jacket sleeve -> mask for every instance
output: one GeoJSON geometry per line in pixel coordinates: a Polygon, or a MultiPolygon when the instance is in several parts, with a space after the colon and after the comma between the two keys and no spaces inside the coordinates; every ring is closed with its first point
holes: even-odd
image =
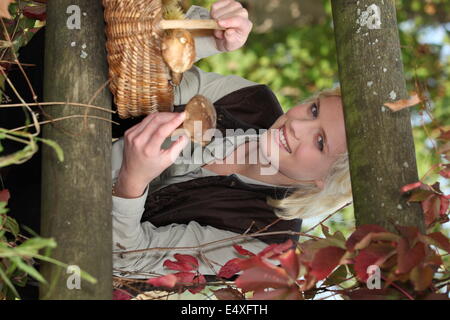
{"type": "Polygon", "coordinates": [[[223,97],[231,93],[240,89],[256,85],[256,83],[234,75],[230,75],[224,76],[216,73],[206,72],[195,66],[183,74],[183,78],[179,86],[175,87],[174,94],[174,105],[182,105],[187,104],[192,97],[199,94],[206,97],[214,103],[223,97]]]}
{"type": "MultiPolygon", "coordinates": [[[[158,228],[149,222],[140,222],[148,192],[148,188],[141,197],[133,199],[126,199],[113,196],[112,200],[113,252],[156,248],[196,247],[202,244],[233,237],[239,234],[207,226],[202,226],[194,221],[184,224],[172,224],[158,228]]],[[[205,248],[201,257],[198,249],[186,250],[154,250],[132,254],[113,254],[113,260],[114,274],[120,276],[130,272],[139,272],[138,277],[142,278],[142,274],[164,274],[169,272],[163,265],[165,260],[171,259],[176,252],[197,256],[200,264],[199,271],[203,274],[216,274],[218,270],[212,270],[210,266],[223,265],[229,260],[237,257],[231,243],[242,243],[249,251],[260,252],[267,245],[256,239],[246,239],[245,242],[239,241],[233,242],[229,241],[205,248]]],[[[112,152],[113,180],[116,179],[122,161],[123,139],[114,143],[112,152]]]]}

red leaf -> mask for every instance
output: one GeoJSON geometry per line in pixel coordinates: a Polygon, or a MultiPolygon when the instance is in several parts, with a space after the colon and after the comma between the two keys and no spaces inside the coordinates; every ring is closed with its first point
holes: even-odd
{"type": "Polygon", "coordinates": [[[10,198],[10,193],[8,189],[4,189],[0,191],[0,202],[8,202],[10,198]]]}
{"type": "MultiPolygon", "coordinates": [[[[285,270],[281,268],[277,267],[270,263],[263,260],[259,256],[248,260],[252,260],[253,264],[240,275],[235,282],[238,287],[242,288],[245,292],[249,291],[253,291],[262,290],[266,288],[280,288],[284,287],[289,286],[290,280],[285,270]]],[[[245,260],[241,262],[247,263],[245,260]]],[[[242,267],[240,262],[240,266],[242,267]]]]}
{"type": "Polygon", "coordinates": [[[216,296],[218,300],[245,300],[245,296],[238,290],[230,287],[228,288],[224,288],[213,291],[214,295],[216,296]]]}
{"type": "Polygon", "coordinates": [[[117,289],[116,288],[113,292],[113,296],[112,300],[129,300],[134,297],[129,293],[123,290],[117,289]]]}
{"type": "Polygon", "coordinates": [[[444,250],[449,253],[450,253],[450,241],[446,236],[439,232],[435,232],[425,236],[425,238],[427,238],[431,239],[431,241],[427,241],[427,243],[434,245],[444,250]]]}
{"type": "Polygon", "coordinates": [[[399,190],[403,193],[405,193],[417,188],[421,187],[423,184],[424,183],[420,182],[421,181],[413,183],[404,186],[399,190]]]}
{"type": "Polygon", "coordinates": [[[241,259],[237,258],[235,259],[229,260],[220,270],[218,274],[218,277],[225,278],[230,278],[240,271],[241,271],[241,269],[238,263],[241,259]]]}
{"type": "Polygon", "coordinates": [[[23,9],[23,13],[27,18],[43,21],[47,20],[46,19],[46,6],[44,5],[40,5],[36,6],[27,6],[23,9]]]}
{"type": "Polygon", "coordinates": [[[438,194],[434,194],[430,196],[425,200],[421,202],[424,213],[426,227],[430,225],[438,219],[445,207],[448,207],[448,200],[444,198],[444,202],[442,206],[441,205],[441,198],[438,194]]]}
{"type": "Polygon", "coordinates": [[[270,245],[263,250],[259,253],[258,252],[258,256],[263,257],[269,259],[274,259],[276,258],[287,250],[292,248],[294,243],[290,239],[285,242],[280,244],[274,244],[270,245]]]}
{"type": "Polygon", "coordinates": [[[450,140],[450,130],[444,131],[441,129],[441,133],[439,137],[436,139],[445,140],[450,140]]]}
{"type": "Polygon", "coordinates": [[[411,196],[408,200],[410,202],[421,202],[425,200],[430,196],[434,194],[435,194],[435,192],[430,190],[417,189],[416,191],[415,189],[411,196]]]}
{"type": "Polygon", "coordinates": [[[358,279],[362,281],[366,282],[369,276],[367,272],[368,267],[372,265],[376,265],[380,266],[384,263],[386,259],[392,252],[394,250],[393,247],[388,244],[371,244],[370,246],[360,251],[355,258],[354,268],[358,279]]]}
{"type": "Polygon", "coordinates": [[[411,97],[407,99],[403,99],[393,102],[387,102],[383,104],[388,107],[393,111],[395,112],[418,104],[422,101],[421,100],[417,93],[413,92],[411,97]]]}
{"type": "Polygon", "coordinates": [[[192,284],[196,275],[195,273],[189,272],[179,272],[174,274],[174,277],[175,275],[177,279],[177,283],[181,284],[182,285],[188,285],[192,284]]]}
{"type": "MultiPolygon", "coordinates": [[[[402,237],[407,240],[410,245],[412,245],[417,240],[420,235],[419,229],[417,227],[409,226],[398,226],[397,229],[402,237]]],[[[401,239],[397,240],[400,241],[400,240],[401,239]]]]}
{"type": "Polygon", "coordinates": [[[449,179],[450,179],[450,166],[447,166],[447,167],[440,171],[439,174],[443,177],[449,179]]]}
{"type": "Polygon", "coordinates": [[[195,294],[200,292],[205,289],[206,280],[204,276],[200,274],[193,279],[193,284],[196,287],[192,288],[187,289],[193,294],[195,294]]]}
{"type": "Polygon", "coordinates": [[[183,263],[188,263],[192,265],[195,269],[198,269],[199,265],[198,259],[190,255],[182,254],[176,254],[175,253],[174,258],[183,263]]]}
{"type": "Polygon", "coordinates": [[[148,279],[146,282],[156,287],[160,287],[173,288],[177,282],[177,276],[173,274],[169,274],[155,278],[148,279]]]}
{"type": "Polygon", "coordinates": [[[282,267],[286,270],[287,274],[291,277],[291,279],[295,280],[298,278],[300,269],[300,265],[299,258],[294,249],[292,249],[279,256],[278,259],[280,262],[282,267]]]}
{"type": "Polygon", "coordinates": [[[449,214],[448,213],[449,204],[450,200],[449,201],[450,196],[448,196],[440,195],[440,212],[439,212],[441,216],[449,214]]]}
{"type": "Polygon", "coordinates": [[[414,285],[415,292],[416,291],[423,291],[427,289],[431,284],[433,279],[434,273],[433,268],[429,266],[423,266],[425,267],[417,266],[411,271],[410,279],[414,285]]]}
{"type": "Polygon", "coordinates": [[[163,265],[168,268],[172,270],[182,271],[186,272],[190,271],[197,270],[199,266],[198,260],[194,257],[189,255],[179,254],[175,254],[174,257],[177,261],[166,260],[163,265]]]}
{"type": "Polygon", "coordinates": [[[325,278],[338,266],[342,256],[347,252],[343,249],[336,247],[327,247],[319,250],[315,255],[313,260],[311,264],[311,269],[310,273],[318,280],[321,280],[325,278]]]}
{"type": "Polygon", "coordinates": [[[291,287],[282,288],[278,289],[274,289],[269,291],[260,290],[255,292],[252,299],[255,300],[300,300],[301,298],[300,291],[299,293],[299,288],[295,286],[291,286],[291,287]]]}
{"type": "Polygon", "coordinates": [[[401,239],[398,244],[397,249],[398,259],[397,266],[397,270],[396,272],[401,274],[410,272],[412,269],[425,259],[426,254],[425,249],[425,244],[421,242],[416,243],[412,249],[406,239],[401,239]]]}
{"type": "Polygon", "coordinates": [[[387,232],[385,229],[377,225],[363,225],[359,227],[358,227],[349,238],[346,243],[346,246],[349,251],[353,251],[356,244],[360,242],[367,234],[372,233],[376,233],[387,232]]]}
{"type": "Polygon", "coordinates": [[[235,244],[233,246],[238,253],[245,256],[255,256],[255,254],[245,249],[242,246],[235,244]]]}

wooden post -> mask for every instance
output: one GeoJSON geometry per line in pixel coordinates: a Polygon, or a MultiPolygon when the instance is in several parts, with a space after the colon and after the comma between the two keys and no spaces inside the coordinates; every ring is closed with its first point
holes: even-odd
{"type": "Polygon", "coordinates": [[[393,113],[382,104],[408,97],[403,71],[394,0],[332,0],[332,6],[338,59],[339,75],[343,98],[344,108],[356,221],[357,225],[368,224],[378,224],[392,231],[395,225],[417,226],[423,231],[423,215],[419,205],[407,203],[405,196],[401,196],[399,189],[406,184],[418,181],[415,153],[409,109],[393,113]]]}
{"type": "MultiPolygon", "coordinates": [[[[57,122],[44,127],[44,138],[56,141],[64,151],[64,161],[59,163],[54,151],[47,147],[43,148],[42,183],[42,236],[55,238],[58,246],[52,253],[52,257],[70,265],[77,266],[73,269],[64,270],[52,264],[44,264],[41,269],[45,278],[50,282],[52,286],[41,286],[40,299],[112,299],[112,233],[111,210],[111,124],[107,121],[90,118],[74,118],[57,122]],[[96,285],[82,280],[79,288],[77,282],[77,267],[87,272],[97,279],[96,285]]],[[[58,101],[86,103],[99,91],[92,104],[106,108],[111,108],[112,100],[106,85],[101,91],[108,78],[102,0],[60,0],[48,1],[45,51],[44,100],[49,102],[58,101]]],[[[49,107],[45,110],[54,118],[84,114],[110,119],[110,114],[101,111],[65,105],[49,107]]]]}

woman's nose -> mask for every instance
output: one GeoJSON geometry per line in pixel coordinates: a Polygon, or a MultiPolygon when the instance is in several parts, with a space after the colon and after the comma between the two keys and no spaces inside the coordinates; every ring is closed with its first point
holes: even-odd
{"type": "Polygon", "coordinates": [[[299,118],[292,119],[290,123],[291,128],[292,132],[296,139],[300,139],[301,136],[305,137],[306,133],[314,131],[314,130],[317,126],[317,121],[318,120],[309,118],[301,117],[297,117],[299,118]]]}

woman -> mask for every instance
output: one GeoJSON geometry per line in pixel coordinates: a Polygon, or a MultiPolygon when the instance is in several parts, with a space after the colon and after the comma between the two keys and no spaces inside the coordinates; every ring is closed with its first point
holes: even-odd
{"type": "MultiPolygon", "coordinates": [[[[113,242],[115,251],[165,247],[196,247],[202,244],[230,238],[248,231],[300,231],[301,218],[333,211],[351,200],[351,195],[346,152],[345,131],[341,101],[337,90],[325,92],[293,108],[284,114],[273,93],[266,87],[235,76],[222,76],[212,73],[206,73],[195,67],[186,73],[175,93],[176,111],[181,111],[192,96],[202,94],[214,102],[218,117],[218,129],[225,133],[227,129],[240,129],[231,135],[215,139],[204,148],[198,144],[193,144],[193,152],[181,152],[189,146],[187,137],[181,136],[173,144],[170,136],[186,117],[183,112],[151,114],[130,129],[113,147],[113,242]],[[191,156],[200,150],[202,157],[201,162],[193,161],[191,156]],[[256,161],[250,161],[254,154],[260,155],[256,161]],[[256,129],[269,129],[262,133],[256,129]]],[[[235,0],[221,0],[212,5],[211,16],[227,29],[224,33],[216,32],[215,39],[197,39],[198,58],[219,51],[235,50],[245,43],[251,28],[247,13],[235,0]]],[[[180,251],[198,256],[200,263],[199,271],[204,274],[214,274],[229,260],[237,257],[230,244],[237,243],[254,252],[262,250],[268,243],[281,242],[293,237],[285,233],[264,237],[245,238],[235,242],[223,241],[200,250],[180,251]]],[[[136,254],[114,255],[115,275],[141,278],[153,274],[164,274],[169,271],[162,264],[178,251],[153,250],[136,254]]],[[[187,13],[190,18],[204,18],[209,14],[196,6],[187,13]]]]}

